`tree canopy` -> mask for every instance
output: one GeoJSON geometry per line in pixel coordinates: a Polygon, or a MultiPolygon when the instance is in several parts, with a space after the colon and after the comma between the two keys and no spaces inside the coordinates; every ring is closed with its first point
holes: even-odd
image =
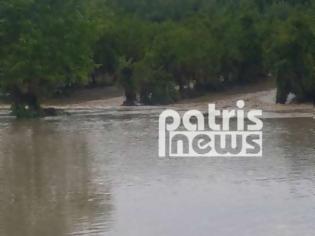
{"type": "Polygon", "coordinates": [[[0,50],[0,69],[1,75],[0,84],[2,89],[10,93],[13,101],[13,110],[18,115],[24,115],[25,109],[32,111],[28,114],[36,115],[39,111],[39,104],[38,97],[60,86],[70,85],[75,82],[81,80],[86,80],[90,72],[93,68],[94,63],[92,59],[93,52],[91,47],[94,40],[93,22],[88,13],[87,1],[81,0],[1,0],[0,5],[0,15],[1,31],[0,41],[1,45],[0,50]]]}
{"type": "Polygon", "coordinates": [[[182,98],[199,95],[205,92],[222,89],[236,84],[255,83],[271,74],[277,82],[278,91],[277,102],[284,103],[288,94],[293,91],[301,101],[315,99],[315,0],[297,1],[287,0],[111,0],[0,0],[0,85],[2,90],[11,96],[12,108],[16,115],[30,114],[37,115],[40,111],[40,98],[44,97],[58,89],[75,86],[99,74],[107,74],[125,90],[126,106],[138,103],[154,105],[171,103],[182,98]]]}

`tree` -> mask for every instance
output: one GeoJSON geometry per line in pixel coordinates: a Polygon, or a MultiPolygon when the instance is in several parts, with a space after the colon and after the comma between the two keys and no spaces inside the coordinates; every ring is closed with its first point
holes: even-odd
{"type": "Polygon", "coordinates": [[[1,26],[0,45],[0,85],[2,89],[10,94],[12,103],[12,110],[15,115],[19,117],[24,116],[38,116],[42,114],[42,110],[40,104],[40,98],[48,93],[61,86],[70,85],[86,79],[94,64],[92,60],[91,46],[95,38],[94,30],[95,26],[89,15],[90,8],[85,0],[0,0],[0,22],[1,26]]]}
{"type": "Polygon", "coordinates": [[[312,100],[315,101],[315,34],[312,28],[313,25],[312,20],[307,14],[301,12],[296,9],[292,9],[287,19],[283,20],[273,21],[275,27],[273,35],[267,44],[267,60],[276,78],[277,84],[277,103],[285,103],[290,92],[295,94],[300,101],[312,100]]]}
{"type": "Polygon", "coordinates": [[[144,58],[148,45],[150,41],[151,35],[154,29],[154,25],[146,21],[142,21],[135,17],[131,17],[127,15],[127,17],[120,17],[115,20],[115,27],[113,28],[117,47],[116,49],[117,55],[119,58],[118,71],[119,83],[123,88],[125,92],[125,98],[124,105],[132,105],[136,104],[137,96],[137,82],[134,77],[134,70],[135,64],[142,60],[144,58]]]}

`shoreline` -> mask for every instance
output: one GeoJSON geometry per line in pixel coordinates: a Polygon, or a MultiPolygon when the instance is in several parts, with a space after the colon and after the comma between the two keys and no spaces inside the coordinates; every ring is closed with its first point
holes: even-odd
{"type": "Polygon", "coordinates": [[[268,89],[262,91],[247,93],[243,93],[231,95],[221,99],[208,99],[208,102],[202,101],[189,101],[186,103],[181,103],[170,106],[180,109],[195,109],[199,110],[206,111],[209,103],[214,103],[218,109],[232,109],[236,108],[236,102],[239,100],[244,100],[246,105],[245,106],[245,110],[252,109],[260,109],[265,112],[284,113],[314,113],[314,106],[310,103],[303,103],[277,104],[275,103],[276,89],[268,89]]]}
{"type": "MultiPolygon", "coordinates": [[[[208,94],[200,97],[182,100],[177,103],[164,106],[147,106],[127,107],[121,106],[124,100],[121,90],[111,87],[105,88],[83,89],[76,91],[69,97],[54,99],[42,103],[44,108],[50,107],[63,110],[78,110],[82,109],[87,110],[111,109],[122,110],[131,110],[138,111],[152,109],[164,109],[169,108],[181,111],[196,109],[205,112],[208,110],[208,104],[214,103],[218,109],[234,109],[238,100],[245,100],[245,110],[252,109],[261,109],[265,113],[291,114],[309,116],[313,116],[315,110],[312,104],[303,103],[299,104],[294,103],[282,105],[275,103],[276,90],[272,81],[267,81],[256,84],[243,86],[239,86],[222,91],[214,92],[208,94]]],[[[0,104],[0,111],[8,110],[11,106],[4,104],[0,104]]]]}

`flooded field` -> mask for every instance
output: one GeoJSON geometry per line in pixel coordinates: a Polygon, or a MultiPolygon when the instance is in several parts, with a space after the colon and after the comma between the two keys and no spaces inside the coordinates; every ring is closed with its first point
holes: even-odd
{"type": "Polygon", "coordinates": [[[294,235],[313,236],[315,232],[315,122],[312,118],[274,118],[264,120],[264,158],[194,158],[158,159],[158,110],[152,109],[146,111],[111,109],[96,111],[73,111],[71,116],[31,121],[19,121],[6,117],[0,118],[0,236],[22,236],[103,235],[126,236],[183,236],[272,235],[294,235]]]}

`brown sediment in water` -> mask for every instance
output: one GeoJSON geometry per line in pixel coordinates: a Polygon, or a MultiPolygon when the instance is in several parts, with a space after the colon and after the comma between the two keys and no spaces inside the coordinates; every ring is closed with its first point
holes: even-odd
{"type": "MultiPolygon", "coordinates": [[[[185,99],[178,102],[178,103],[167,106],[155,106],[155,108],[171,108],[179,110],[184,110],[195,109],[206,112],[210,103],[214,103],[218,109],[232,109],[236,107],[236,102],[239,100],[244,100],[246,105],[245,109],[260,109],[265,112],[288,113],[313,113],[314,109],[313,105],[304,103],[300,104],[287,104],[283,105],[275,103],[276,90],[273,81],[268,81],[255,84],[235,87],[224,91],[213,92],[201,97],[190,99],[185,99]]],[[[120,108],[123,103],[124,99],[122,91],[112,87],[106,88],[82,89],[76,91],[68,97],[48,100],[43,103],[43,107],[51,107],[59,109],[91,109],[116,108],[120,108]]],[[[8,109],[9,105],[0,105],[0,109],[8,109]]],[[[138,110],[151,108],[147,106],[140,107],[137,107],[138,110]]]]}
{"type": "Polygon", "coordinates": [[[266,112],[291,113],[301,112],[306,113],[311,113],[314,109],[312,104],[303,103],[299,104],[295,103],[282,105],[283,104],[276,104],[275,99],[276,89],[270,89],[257,92],[242,93],[238,93],[217,99],[215,96],[209,96],[209,99],[202,99],[202,101],[195,100],[193,101],[187,101],[186,103],[184,101],[174,106],[180,109],[184,108],[191,109],[195,109],[199,110],[206,111],[209,103],[214,103],[218,109],[224,109],[235,108],[237,100],[244,100],[246,105],[245,109],[260,109],[266,112]]]}
{"type": "Polygon", "coordinates": [[[260,109],[265,112],[288,113],[310,113],[314,112],[314,106],[310,103],[302,103],[280,104],[276,104],[275,100],[276,96],[276,89],[272,81],[267,81],[269,82],[264,82],[253,85],[249,85],[240,87],[236,87],[224,92],[211,93],[211,94],[204,96],[200,98],[184,100],[173,106],[179,109],[195,109],[203,111],[207,111],[208,107],[208,104],[215,104],[218,109],[232,109],[236,107],[236,102],[239,100],[244,100],[246,105],[245,109],[260,109]]]}

